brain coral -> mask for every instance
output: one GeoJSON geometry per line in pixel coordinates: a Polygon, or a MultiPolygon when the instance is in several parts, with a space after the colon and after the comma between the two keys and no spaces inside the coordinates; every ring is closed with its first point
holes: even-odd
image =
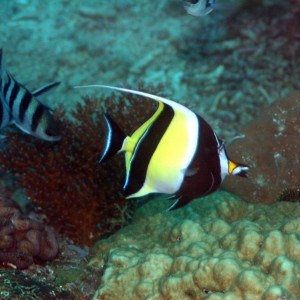
{"type": "Polygon", "coordinates": [[[300,213],[299,203],[281,202],[269,205],[246,203],[235,196],[224,192],[218,192],[210,196],[197,200],[181,210],[166,213],[164,209],[165,201],[155,200],[145,205],[137,211],[133,223],[107,239],[99,242],[93,249],[90,264],[103,270],[102,283],[93,299],[128,300],[150,299],[154,300],[229,299],[246,299],[283,300],[300,299],[300,213]]]}
{"type": "Polygon", "coordinates": [[[274,102],[268,110],[258,119],[250,123],[244,130],[245,138],[234,143],[227,150],[234,159],[243,161],[253,167],[249,172],[249,180],[240,180],[240,178],[234,178],[227,177],[223,186],[226,190],[234,193],[246,200],[252,202],[271,203],[276,201],[282,193],[297,196],[297,191],[300,187],[300,92],[295,92],[274,102]]]}
{"type": "Polygon", "coordinates": [[[54,258],[58,253],[58,242],[54,231],[49,227],[44,225],[37,220],[28,217],[22,214],[18,206],[11,200],[6,198],[0,197],[0,264],[13,266],[20,269],[23,269],[28,267],[36,261],[45,261],[54,258]]]}

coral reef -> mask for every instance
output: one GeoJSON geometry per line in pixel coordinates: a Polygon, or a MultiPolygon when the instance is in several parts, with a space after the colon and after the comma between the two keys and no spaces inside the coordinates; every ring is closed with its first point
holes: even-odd
{"type": "Polygon", "coordinates": [[[249,179],[243,181],[237,178],[237,180],[227,177],[223,186],[225,189],[238,195],[244,199],[251,202],[256,202],[271,203],[279,199],[281,193],[286,190],[295,190],[300,188],[300,125],[299,121],[300,111],[300,92],[294,92],[274,102],[261,117],[253,121],[247,126],[243,132],[245,138],[233,143],[232,146],[228,146],[228,151],[233,158],[237,160],[241,159],[253,168],[249,172],[249,179]]]}
{"type": "Polygon", "coordinates": [[[87,266],[87,252],[84,250],[77,247],[79,249],[74,249],[74,245],[70,245],[65,241],[59,245],[62,250],[60,256],[56,260],[52,262],[48,269],[51,270],[52,278],[49,277],[43,269],[40,273],[47,275],[45,277],[55,286],[62,289],[66,292],[69,292],[75,298],[73,299],[87,300],[91,299],[96,290],[100,283],[102,278],[103,272],[102,268],[95,268],[87,266]]]}
{"type": "MultiPolygon", "coordinates": [[[[62,102],[70,109],[74,108],[74,85],[93,83],[118,84],[124,82],[134,83],[141,78],[146,82],[163,83],[173,100],[187,99],[199,114],[204,114],[222,138],[232,137],[276,98],[300,87],[299,41],[300,11],[299,1],[261,0],[229,0],[234,6],[234,13],[216,10],[207,18],[198,19],[187,16],[179,0],[142,1],[54,1],[4,1],[1,15],[5,26],[0,26],[0,32],[9,65],[18,67],[18,78],[22,81],[45,82],[56,79],[64,81],[60,89],[61,97],[50,94],[48,100],[51,108],[62,102]]],[[[298,279],[299,269],[297,244],[300,233],[298,203],[282,202],[270,205],[245,204],[234,198],[223,199],[216,194],[209,198],[195,201],[185,209],[169,214],[155,214],[155,204],[161,213],[163,204],[154,201],[139,210],[134,224],[105,241],[101,241],[95,249],[92,263],[105,273],[95,299],[139,299],[148,297],[154,299],[238,299],[291,300],[300,298],[298,279]]],[[[15,133],[8,134],[6,151],[0,154],[1,167],[13,173],[32,201],[49,216],[48,222],[80,244],[90,244],[100,236],[126,224],[130,208],[119,193],[123,180],[123,160],[117,158],[101,167],[97,164],[103,129],[100,117],[91,110],[93,118],[80,115],[74,120],[87,119],[90,124],[78,136],[77,125],[65,120],[66,130],[71,133],[67,140],[75,145],[63,141],[55,144],[43,143],[15,133]],[[84,154],[89,151],[90,161],[84,154]]],[[[1,297],[29,299],[30,295],[39,299],[62,296],[58,290],[38,289],[39,285],[33,279],[28,287],[19,273],[5,271],[0,274],[1,297]],[[27,287],[20,291],[17,284],[27,287]],[[10,286],[5,279],[15,283],[10,286]]],[[[63,265],[59,283],[91,292],[91,285],[82,285],[81,264],[75,267],[63,265]]],[[[268,198],[268,202],[279,200],[297,200],[299,187],[287,184],[280,193],[268,198]]],[[[136,114],[125,114],[125,121],[115,108],[122,123],[135,122],[136,114]]],[[[101,280],[102,274],[89,270],[82,272],[101,280]]],[[[264,156],[271,161],[274,152],[270,144],[264,156]]],[[[262,139],[260,144],[253,144],[262,150],[266,142],[262,139]]],[[[265,165],[268,174],[276,169],[265,165]]],[[[46,265],[42,272],[54,271],[46,265]]],[[[262,195],[252,201],[265,201],[262,195]]],[[[258,129],[254,141],[263,133],[258,129]]],[[[271,181],[264,189],[277,185],[271,181]]],[[[228,150],[233,152],[239,141],[228,150]]],[[[89,299],[82,296],[74,299],[89,299]]]]}
{"type": "Polygon", "coordinates": [[[28,267],[35,262],[42,262],[54,258],[58,253],[58,242],[55,234],[52,228],[44,225],[38,221],[22,214],[16,203],[9,199],[1,197],[0,200],[0,217],[1,221],[0,226],[0,263],[4,266],[10,266],[14,268],[23,269],[28,267]]]}
{"type": "Polygon", "coordinates": [[[300,188],[295,188],[297,189],[286,189],[281,192],[278,198],[278,201],[283,201],[296,202],[300,202],[300,188]]]}
{"type": "Polygon", "coordinates": [[[63,127],[62,140],[55,143],[48,143],[18,132],[6,132],[7,137],[4,150],[0,154],[0,167],[15,175],[21,187],[25,188],[27,196],[47,215],[49,223],[56,228],[58,232],[66,235],[81,245],[90,245],[103,234],[110,233],[118,229],[126,223],[126,217],[130,209],[121,193],[125,174],[123,157],[117,157],[100,167],[98,163],[104,139],[104,121],[101,113],[107,108],[125,131],[131,133],[134,128],[141,124],[153,109],[153,102],[144,100],[141,106],[136,97],[128,94],[121,97],[113,95],[106,98],[84,98],[84,103],[78,103],[76,109],[72,111],[70,117],[66,116],[62,107],[56,117],[60,119],[63,127]],[[119,208],[126,207],[127,212],[119,208]],[[73,121],[68,120],[71,117],[73,121]]]}
{"type": "Polygon", "coordinates": [[[153,299],[161,300],[220,299],[246,299],[257,300],[300,299],[300,287],[298,277],[300,270],[300,206],[296,203],[280,202],[269,205],[246,203],[233,195],[219,191],[205,198],[195,200],[185,208],[171,213],[163,212],[169,203],[160,199],[149,202],[138,210],[132,223],[107,239],[99,242],[93,249],[90,264],[102,268],[104,272],[101,284],[93,299],[122,299],[126,300],[153,299]]]}
{"type": "Polygon", "coordinates": [[[0,299],[39,299],[43,300],[54,299],[64,299],[69,300],[74,299],[87,300],[91,298],[99,285],[101,281],[102,273],[102,269],[90,267],[87,266],[87,247],[83,248],[70,244],[70,240],[60,236],[58,240],[60,252],[58,256],[53,260],[47,261],[47,264],[33,264],[28,268],[21,271],[10,268],[5,268],[0,266],[0,299]]]}
{"type": "Polygon", "coordinates": [[[62,291],[57,287],[44,280],[41,279],[37,276],[31,276],[23,272],[17,271],[4,270],[0,270],[0,298],[3,299],[61,299],[69,300],[76,299],[67,292],[62,291]]]}

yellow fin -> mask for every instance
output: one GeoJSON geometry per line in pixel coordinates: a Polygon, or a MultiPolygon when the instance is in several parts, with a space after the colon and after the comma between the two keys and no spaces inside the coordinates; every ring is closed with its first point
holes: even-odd
{"type": "Polygon", "coordinates": [[[140,190],[135,193],[130,195],[125,198],[127,199],[134,198],[143,197],[152,193],[154,193],[158,192],[149,186],[148,185],[144,185],[140,190]]]}

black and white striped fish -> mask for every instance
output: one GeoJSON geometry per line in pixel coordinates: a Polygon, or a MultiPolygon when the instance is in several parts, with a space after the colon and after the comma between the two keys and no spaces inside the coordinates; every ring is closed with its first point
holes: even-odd
{"type": "Polygon", "coordinates": [[[188,14],[195,16],[203,16],[207,15],[213,11],[215,4],[215,0],[200,0],[195,3],[193,3],[187,2],[184,6],[185,10],[189,13],[188,14]]]}
{"type": "Polygon", "coordinates": [[[184,7],[188,14],[195,16],[205,16],[209,14],[215,9],[217,9],[221,11],[231,11],[235,9],[235,5],[227,3],[219,3],[215,0],[200,0],[196,1],[192,1],[188,2],[184,5],[184,7]]]}
{"type": "Polygon", "coordinates": [[[122,92],[138,95],[158,102],[158,107],[155,113],[130,136],[125,135],[123,131],[109,115],[105,115],[108,131],[104,149],[100,162],[104,162],[118,152],[125,152],[126,178],[124,186],[124,191],[127,198],[141,197],[153,193],[169,194],[178,199],[170,210],[179,208],[187,204],[195,198],[205,196],[215,191],[227,175],[232,175],[246,177],[249,169],[247,165],[234,162],[228,156],[224,144],[211,127],[203,118],[184,106],[171,100],[147,93],[128,89],[102,85],[84,86],[86,87],[107,88],[122,92]]]}
{"type": "Polygon", "coordinates": [[[0,129],[1,129],[9,125],[13,124],[12,117],[10,113],[6,107],[6,106],[3,102],[1,96],[0,107],[0,129]]]}
{"type": "Polygon", "coordinates": [[[15,79],[10,72],[2,69],[2,49],[0,49],[0,84],[1,90],[0,121],[0,129],[10,124],[14,124],[24,132],[44,140],[51,141],[61,140],[59,124],[55,121],[50,109],[39,101],[38,97],[54,87],[60,84],[60,82],[52,82],[32,92],[31,92],[22,84],[15,79]],[[2,78],[5,74],[6,79],[2,78]]]}

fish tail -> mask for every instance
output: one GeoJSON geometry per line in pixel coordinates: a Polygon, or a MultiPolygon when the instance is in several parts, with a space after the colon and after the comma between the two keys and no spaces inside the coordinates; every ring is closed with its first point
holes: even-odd
{"type": "Polygon", "coordinates": [[[122,149],[122,146],[125,139],[127,137],[110,115],[106,113],[105,115],[104,115],[107,126],[107,132],[105,142],[105,147],[102,155],[98,163],[102,163],[107,160],[113,156],[122,149]]]}

